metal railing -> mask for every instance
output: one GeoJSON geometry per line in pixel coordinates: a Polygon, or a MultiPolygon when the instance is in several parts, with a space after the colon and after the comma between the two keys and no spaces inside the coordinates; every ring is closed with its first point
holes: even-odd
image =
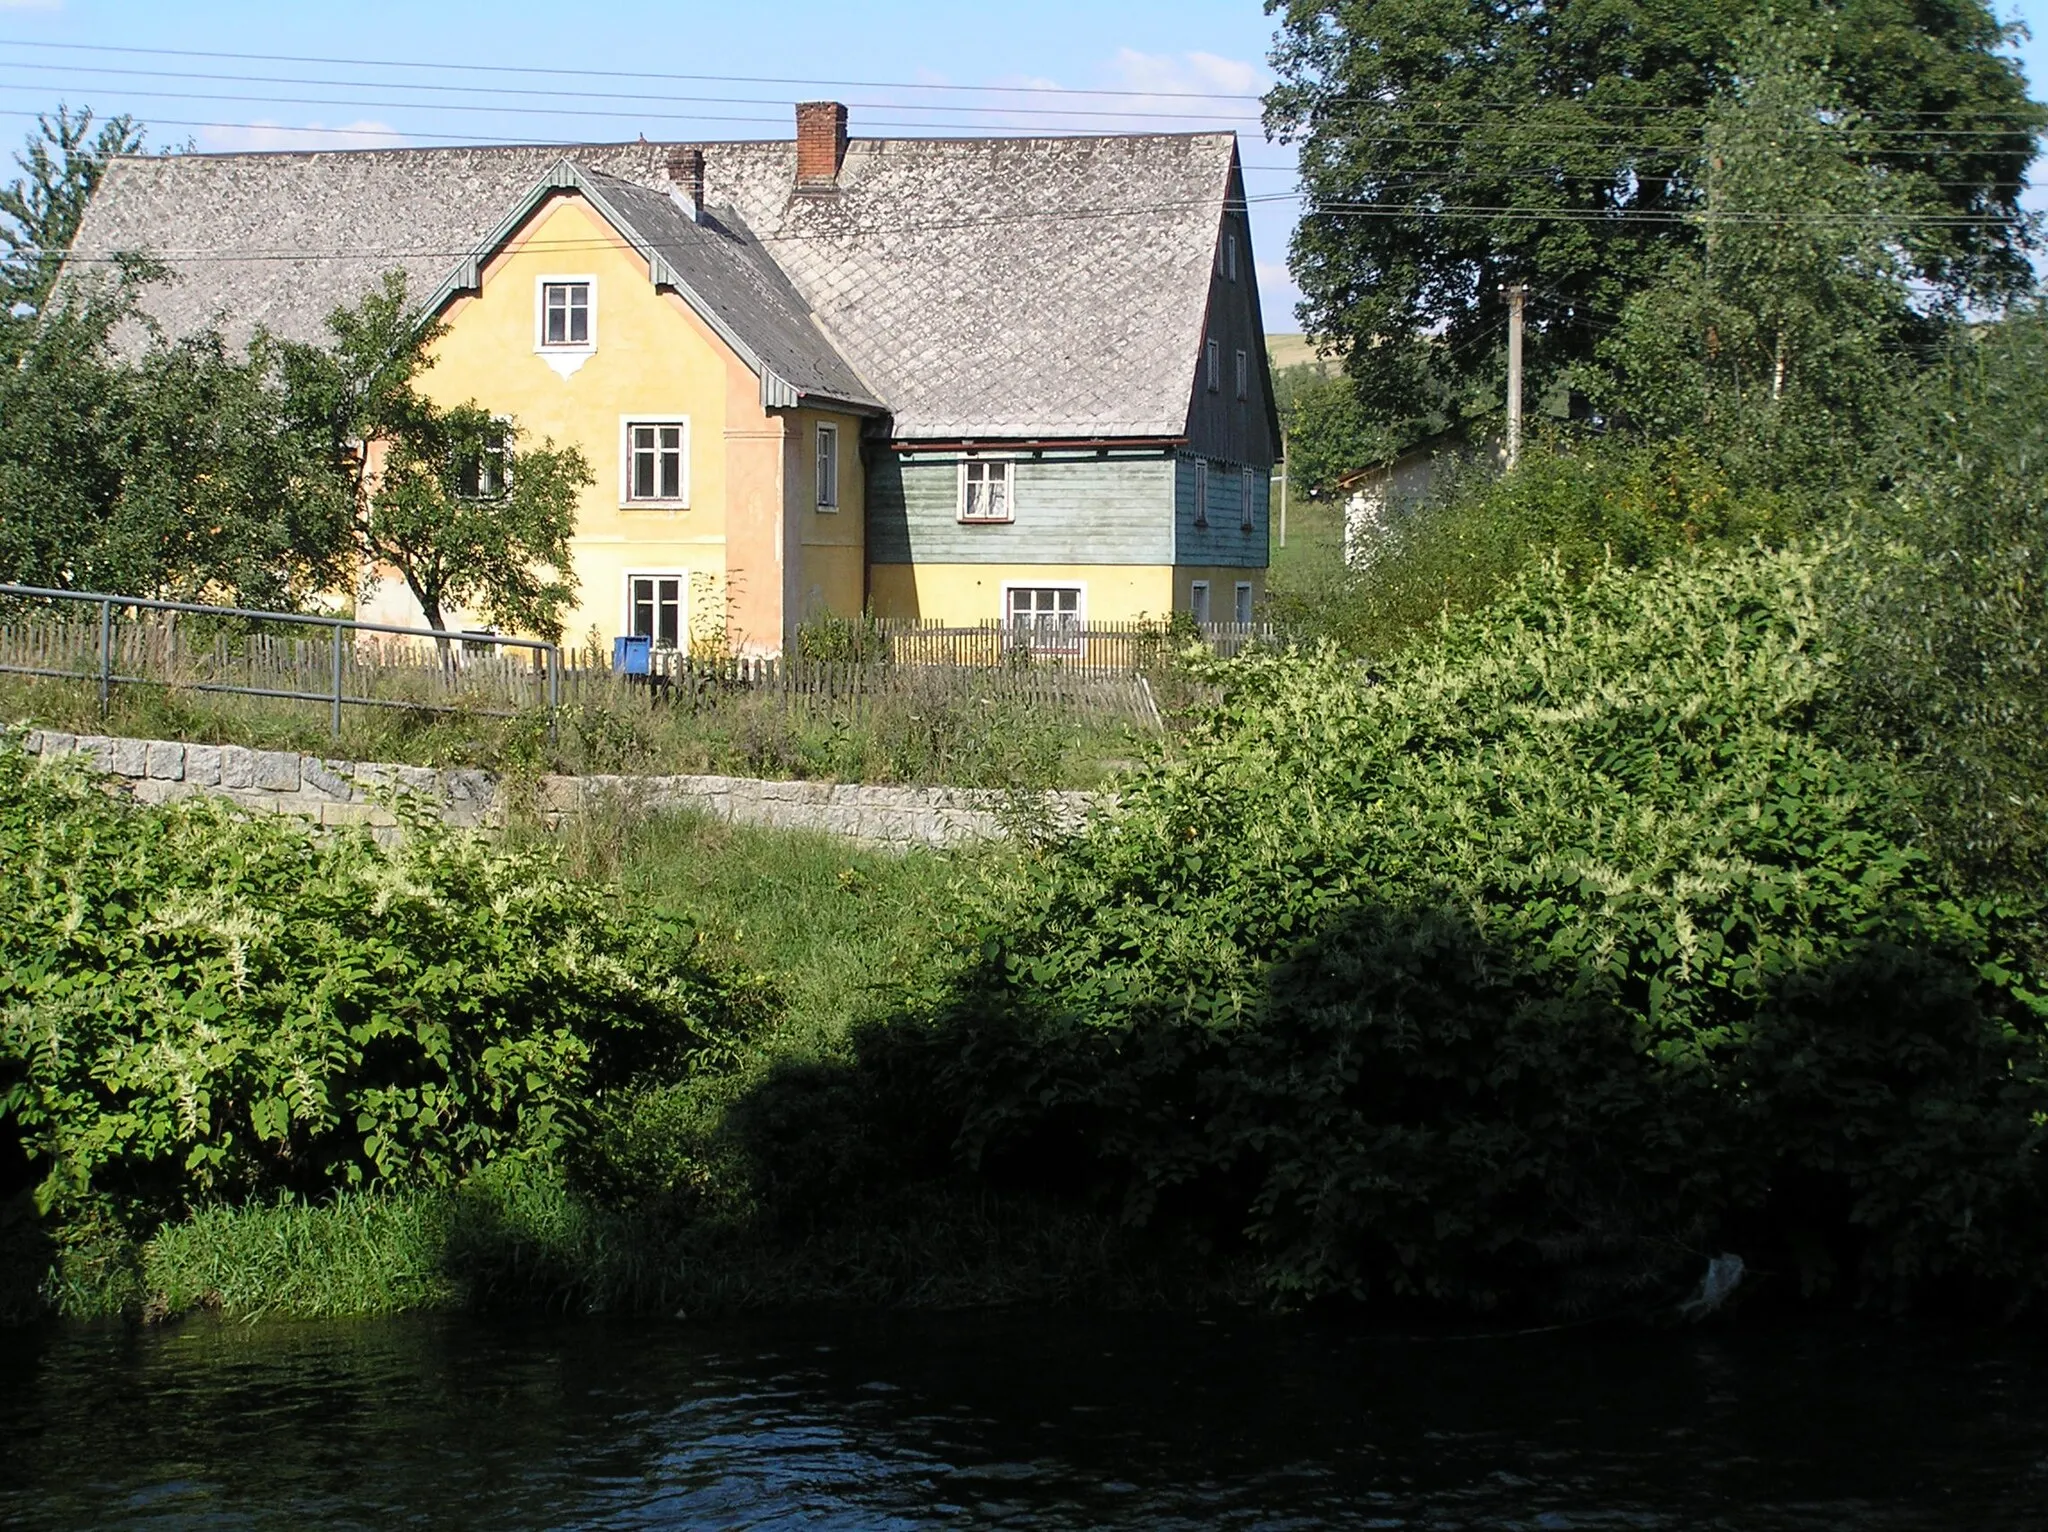
{"type": "Polygon", "coordinates": [[[97,641],[90,656],[92,670],[22,662],[9,650],[0,648],[0,672],[56,679],[97,681],[101,715],[105,715],[114,686],[151,686],[328,704],[333,734],[339,738],[345,706],[405,708],[422,711],[462,711],[454,705],[349,693],[345,678],[358,668],[352,651],[362,635],[434,642],[441,670],[457,671],[477,647],[531,651],[544,674],[548,728],[552,739],[560,706],[562,665],[558,644],[473,631],[450,631],[357,621],[352,619],[7,584],[0,584],[0,601],[11,599],[40,603],[72,603],[97,609],[97,641]],[[117,613],[131,611],[293,626],[326,632],[330,654],[327,688],[316,691],[203,679],[121,673],[116,663],[117,613]]]}

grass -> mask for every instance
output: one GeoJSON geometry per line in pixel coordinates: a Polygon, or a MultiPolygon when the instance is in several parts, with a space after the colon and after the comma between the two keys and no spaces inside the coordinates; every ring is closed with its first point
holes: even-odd
{"type": "Polygon", "coordinates": [[[639,814],[614,807],[567,819],[559,830],[516,829],[515,836],[557,845],[575,874],[694,921],[707,938],[742,965],[768,973],[781,995],[781,1015],[769,1051],[792,1050],[811,1056],[830,1054],[863,1010],[895,992],[920,966],[937,960],[932,946],[952,894],[1006,853],[992,847],[966,853],[872,851],[824,834],[751,828],[692,813],[639,814]]]}
{"type": "Polygon", "coordinates": [[[1054,718],[1018,702],[963,697],[930,703],[883,699],[860,710],[794,707],[771,695],[736,696],[701,711],[652,704],[633,691],[567,705],[552,742],[538,712],[507,718],[476,710],[435,713],[348,707],[337,740],[325,705],[137,686],[116,688],[104,717],[91,683],[0,676],[0,719],[60,730],[290,750],[336,758],[441,767],[480,767],[515,773],[711,773],[779,778],[1029,789],[1097,786],[1150,743],[1134,724],[1054,718]]]}

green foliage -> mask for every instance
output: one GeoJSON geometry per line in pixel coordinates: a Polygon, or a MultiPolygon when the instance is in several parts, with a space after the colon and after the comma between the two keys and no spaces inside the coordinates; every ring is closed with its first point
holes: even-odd
{"type": "Polygon", "coordinates": [[[1737,81],[1707,112],[1700,248],[1680,253],[1660,282],[1631,301],[1600,352],[1613,374],[1592,387],[1608,406],[1651,435],[1683,434],[1728,459],[1750,482],[1815,486],[1848,473],[1894,409],[1903,347],[1928,327],[1914,313],[1903,253],[1914,218],[1938,211],[1930,191],[1886,167],[1862,115],[1844,106],[1834,82],[1805,63],[1782,29],[1752,29],[1740,48],[1737,81]]]}
{"type": "Polygon", "coordinates": [[[90,109],[72,110],[60,103],[54,115],[42,114],[14,163],[25,173],[0,192],[0,327],[42,310],[91,197],[111,157],[140,152],[144,136],[132,117],[123,114],[107,120],[94,133],[95,117],[90,109]]]}
{"type": "Polygon", "coordinates": [[[265,346],[240,355],[210,334],[125,357],[115,345],[116,331],[137,326],[136,290],[155,273],[138,263],[107,279],[82,275],[16,335],[18,346],[0,373],[0,578],[17,583],[294,606],[352,573],[345,484],[331,476],[305,436],[288,428],[265,346]]]}
{"type": "Polygon", "coordinates": [[[1229,697],[1202,741],[1121,791],[1121,812],[992,891],[974,919],[965,975],[937,997],[935,1018],[872,1035],[866,1089],[918,1103],[922,1123],[996,1184],[1084,1196],[1134,1219],[1250,1246],[1276,1295],[1412,1297],[1452,1306],[1582,1312],[1695,1280],[1705,1256],[1728,1248],[1808,1289],[1898,1305],[1949,1287],[2021,1302],[2047,1283],[2048,1003],[2016,960],[2039,904],[1958,899],[1918,848],[1911,792],[1883,758],[1838,748],[1813,723],[1842,682],[1824,581],[1837,545],[1686,559],[1647,574],[1603,570],[1583,584],[1555,566],[1524,579],[1484,614],[1446,624],[1365,682],[1334,655],[1257,657],[1218,670],[1229,697]]]}
{"type": "Polygon", "coordinates": [[[356,535],[373,560],[398,571],[433,628],[444,628],[450,608],[469,608],[495,626],[559,641],[562,611],[574,600],[577,585],[569,550],[580,492],[596,482],[590,466],[577,447],[521,449],[519,429],[473,402],[443,410],[416,391],[416,379],[432,365],[431,348],[446,330],[438,321],[424,322],[409,306],[403,274],[395,271],[353,308],[339,307],[329,317],[332,345],[281,344],[281,368],[293,417],[326,444],[330,470],[351,484],[356,535]]]}
{"type": "Polygon", "coordinates": [[[1299,143],[1308,209],[1295,237],[1291,269],[1305,292],[1304,329],[1340,340],[1373,417],[1398,420],[1431,408],[1446,380],[1464,411],[1497,411],[1503,360],[1495,335],[1504,311],[1503,284],[1528,283],[1538,299],[1528,358],[1534,396],[1594,357],[1599,335],[1631,298],[1657,284],[1678,254],[1703,252],[1704,230],[1692,217],[1709,199],[1703,145],[1710,104],[1737,79],[1737,39],[1751,26],[1777,29],[1806,49],[1804,62],[1838,83],[1841,103],[1862,116],[1854,157],[1950,217],[1904,225],[1898,247],[1916,278],[1942,294],[1997,298],[2031,285],[2019,200],[2043,111],[2028,99],[2009,30],[1981,0],[1929,7],[1891,0],[1786,5],[1755,0],[1571,0],[1545,5],[1472,6],[1463,0],[1269,0],[1282,19],[1268,127],[1299,143]],[[1444,343],[1432,353],[1414,344],[1431,335],[1444,343]]]}
{"type": "Polygon", "coordinates": [[[1401,445],[1390,431],[1367,418],[1354,383],[1343,375],[1324,377],[1303,366],[1289,371],[1307,375],[1291,381],[1280,414],[1286,436],[1287,468],[1293,489],[1304,496],[1328,492],[1342,477],[1391,455],[1401,445]]]}
{"type": "Polygon", "coordinates": [[[2048,630],[2048,499],[2041,472],[2048,459],[2048,313],[2033,305],[1956,338],[1940,363],[1901,395],[1890,448],[1877,460],[1885,482],[1862,511],[1861,555],[1837,571],[1846,610],[1852,685],[1841,701],[1843,721],[1874,750],[1900,754],[1922,786],[1922,810],[1941,854],[1964,877],[1996,887],[2035,890],[2048,878],[2048,630]]]}
{"type": "Polygon", "coordinates": [[[446,1185],[492,1160],[553,1158],[582,1134],[608,1091],[685,1076],[752,1018],[751,989],[702,957],[689,927],[672,920],[627,917],[595,890],[565,880],[545,856],[506,852],[420,824],[397,851],[383,851],[364,833],[318,835],[285,820],[245,820],[199,802],[148,811],[116,803],[79,780],[31,768],[17,752],[0,753],[0,853],[11,873],[0,888],[0,1061],[7,1087],[0,1106],[41,1168],[38,1205],[71,1218],[98,1207],[136,1228],[194,1206],[288,1190],[309,1196],[338,1187],[446,1185]]]}
{"type": "Polygon", "coordinates": [[[1505,474],[1489,463],[1442,458],[1429,494],[1419,505],[1396,509],[1367,533],[1353,561],[1276,581],[1268,597],[1277,619],[1306,640],[1335,642],[1347,652],[1377,661],[1431,630],[1443,613],[1474,611],[1498,597],[1518,576],[1548,560],[1569,580],[1585,581],[1605,569],[1643,567],[1674,553],[1787,535],[1803,518],[1799,506],[1773,494],[1738,489],[1723,466],[1682,441],[1644,443],[1561,437],[1531,440],[1515,473],[1505,474]]]}

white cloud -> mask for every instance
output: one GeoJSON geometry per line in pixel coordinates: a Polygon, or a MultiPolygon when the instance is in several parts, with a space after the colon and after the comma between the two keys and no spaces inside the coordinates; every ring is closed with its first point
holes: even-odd
{"type": "MultiPolygon", "coordinates": [[[[1176,54],[1151,54],[1127,47],[1119,50],[1110,64],[1110,73],[1120,89],[1179,96],[1194,93],[1224,96],[1255,96],[1263,93],[1270,81],[1261,65],[1198,51],[1176,54]]],[[[1256,110],[1256,102],[1184,102],[1191,107],[1205,106],[1233,115],[1256,110]]]]}
{"type": "Polygon", "coordinates": [[[376,120],[360,120],[332,127],[316,122],[294,127],[270,122],[207,128],[200,131],[197,142],[205,152],[293,151],[404,146],[409,137],[376,120]]]}

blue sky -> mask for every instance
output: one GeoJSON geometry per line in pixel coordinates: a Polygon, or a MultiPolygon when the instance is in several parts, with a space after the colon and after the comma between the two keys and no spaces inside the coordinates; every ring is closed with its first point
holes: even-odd
{"type": "MultiPolygon", "coordinates": [[[[357,0],[345,5],[249,0],[0,0],[0,143],[15,139],[33,113],[63,99],[142,117],[157,144],[191,141],[203,149],[326,147],[444,141],[789,136],[793,99],[823,95],[850,102],[853,133],[1230,128],[1241,131],[1268,329],[1292,330],[1295,291],[1283,264],[1293,218],[1291,152],[1260,137],[1255,97],[1270,80],[1271,23],[1257,0],[1037,0],[1018,6],[795,0],[715,5],[623,0],[573,6],[524,0],[357,0]],[[194,53],[425,63],[426,69],[195,57],[194,53]]],[[[2048,0],[2000,7],[2042,35],[2021,46],[2037,97],[2048,87],[2048,0]]]]}

